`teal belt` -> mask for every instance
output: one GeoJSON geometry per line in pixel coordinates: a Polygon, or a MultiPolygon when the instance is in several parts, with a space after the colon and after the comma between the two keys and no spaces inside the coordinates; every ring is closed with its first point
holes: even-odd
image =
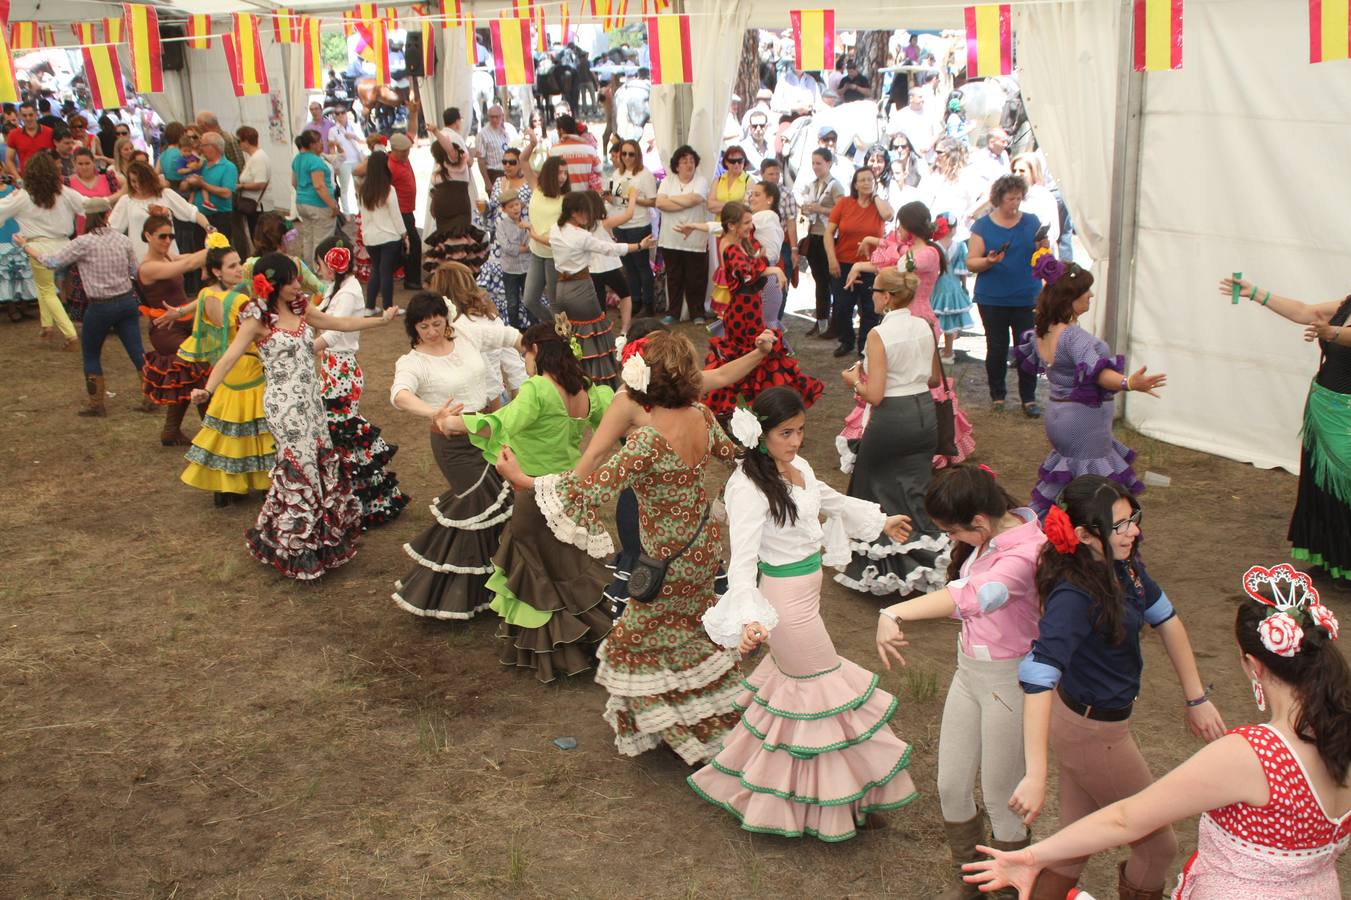
{"type": "Polygon", "coordinates": [[[810,556],[799,561],[781,565],[771,565],[762,561],[757,564],[760,573],[767,576],[781,578],[795,577],[814,573],[821,570],[821,553],[819,550],[810,556]]]}

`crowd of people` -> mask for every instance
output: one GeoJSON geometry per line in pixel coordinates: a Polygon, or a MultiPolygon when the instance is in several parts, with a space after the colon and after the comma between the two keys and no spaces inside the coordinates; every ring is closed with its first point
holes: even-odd
{"type": "MultiPolygon", "coordinates": [[[[1271,722],[1225,732],[1175,606],[1141,561],[1142,486],[1110,425],[1116,392],[1157,392],[1167,378],[1134,369],[1079,324],[1092,299],[1093,278],[1064,252],[1061,217],[1036,153],[1008,157],[1003,133],[946,132],[913,88],[883,143],[839,149],[825,128],[797,185],[789,182],[770,97],[703,170],[700,150],[684,144],[661,160],[649,139],[600,142],[572,115],[558,115],[555,136],[510,129],[499,106],[471,142],[455,108],[427,126],[434,166],[426,184],[410,164],[420,112],[414,105],[408,133],[368,137],[316,104],[287,167],[267,158],[251,125],[228,134],[210,112],[165,127],[155,160],[118,149],[105,159],[81,137],[64,164],[67,133],[41,125],[27,103],[5,142],[18,179],[0,199],[4,301],[37,300],[43,330],[82,350],[89,418],[108,416],[101,348],[116,333],[143,385],[143,409],[165,411],[161,444],[187,447],[181,481],[223,505],[263,493],[246,552],[290,579],[314,580],[355,557],[363,532],[395,522],[411,501],[389,467],[396,450],[364,414],[360,332],[401,322],[410,345],[393,370],[390,404],[423,422],[447,489],[430,504],[431,523],[403,544],[410,570],[391,587],[397,609],[448,623],[496,614],[501,662],[548,682],[594,669],[618,752],[631,757],[665,746],[693,768],[689,788],[753,832],[844,841],[915,799],[910,747],[890,727],[899,704],[868,669],[837,654],[819,610],[824,572],[859,595],[884,598],[875,639],[881,664],[903,663],[908,621],[956,617],[962,629],[938,743],[938,791],[954,867],[945,898],[979,897],[978,885],[1040,898],[1066,898],[1090,853],[1129,843],[1117,886],[1121,898],[1161,897],[1178,845],[1169,824],[1203,811],[1200,841],[1174,896],[1339,896],[1333,862],[1351,834],[1351,674],[1334,645],[1339,625],[1308,577],[1287,566],[1249,571],[1234,627],[1244,673],[1271,722]],[[1051,382],[1045,428],[1052,447],[1034,485],[1018,491],[966,459],[976,444],[955,392],[953,338],[973,326],[973,306],[984,325],[989,403],[1003,411],[1012,357],[1022,413],[1038,419],[1037,375],[1051,382]],[[827,388],[794,354],[784,322],[793,289],[807,295],[812,327],[793,339],[833,341],[855,403],[836,440],[849,487],[833,490],[799,454],[811,409],[827,388]],[[1155,784],[1129,725],[1142,678],[1141,632],[1149,624],[1175,670],[1190,731],[1208,746],[1155,784]],[[1032,845],[1029,828],[1044,807],[1054,747],[1063,831],[1032,845]],[[719,504],[705,474],[715,466],[731,470],[719,504]],[[707,348],[696,348],[681,320],[708,327],[707,348]],[[182,430],[191,406],[202,422],[191,439],[182,430]],[[425,189],[427,221],[420,231],[413,210],[425,189]],[[619,547],[603,523],[613,504],[619,547]]],[[[1349,302],[1311,307],[1243,282],[1225,284],[1309,330],[1326,352],[1306,419],[1304,471],[1291,536],[1298,557],[1344,578],[1351,569],[1351,492],[1344,482],[1349,302]]],[[[837,86],[864,91],[849,64],[837,86]]]]}

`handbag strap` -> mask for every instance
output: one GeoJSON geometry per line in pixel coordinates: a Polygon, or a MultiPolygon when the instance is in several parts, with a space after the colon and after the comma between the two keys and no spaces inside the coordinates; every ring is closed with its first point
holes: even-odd
{"type": "Polygon", "coordinates": [[[698,524],[694,533],[681,549],[664,561],[669,564],[677,559],[690,549],[694,542],[698,539],[709,516],[711,508],[711,503],[707,501],[698,524]]]}
{"type": "Polygon", "coordinates": [[[942,360],[942,353],[936,345],[935,353],[938,359],[942,384],[948,400],[953,399],[953,394],[942,360]]]}

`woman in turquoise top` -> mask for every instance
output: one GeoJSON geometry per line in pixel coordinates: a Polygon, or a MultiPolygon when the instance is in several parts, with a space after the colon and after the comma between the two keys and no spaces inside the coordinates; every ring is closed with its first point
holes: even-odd
{"type": "MultiPolygon", "coordinates": [[[[502,535],[487,588],[494,594],[491,606],[504,620],[498,634],[502,664],[534,669],[541,683],[591,668],[597,648],[612,628],[611,614],[603,603],[603,590],[609,579],[607,567],[574,545],[560,541],[551,532],[534,500],[518,497],[512,519],[502,535]]],[[[496,412],[461,415],[453,404],[435,419],[443,434],[467,434],[491,465],[496,463],[501,448],[509,445],[525,472],[532,476],[569,472],[579,461],[583,433],[596,428],[614,396],[610,387],[593,384],[583,372],[566,317],[560,317],[556,325],[539,324],[526,331],[522,339],[526,369],[531,374],[511,403],[496,412]]]]}
{"type": "Polygon", "coordinates": [[[296,205],[303,248],[301,258],[307,260],[313,259],[317,244],[333,232],[339,211],[336,199],[336,186],[332,168],[319,154],[321,140],[319,132],[309,130],[301,132],[294,140],[298,151],[292,162],[292,179],[295,190],[296,205]]]}

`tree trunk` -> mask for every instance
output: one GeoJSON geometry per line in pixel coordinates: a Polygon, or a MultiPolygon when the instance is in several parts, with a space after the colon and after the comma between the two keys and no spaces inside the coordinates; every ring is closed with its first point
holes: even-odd
{"type": "Polygon", "coordinates": [[[893,32],[889,30],[870,30],[861,34],[858,38],[855,50],[860,72],[870,79],[873,98],[880,98],[883,84],[883,73],[878,70],[887,65],[888,42],[893,32]]]}
{"type": "Polygon", "coordinates": [[[741,98],[740,108],[743,114],[755,104],[755,96],[761,86],[759,71],[760,54],[759,49],[759,29],[751,28],[744,33],[741,58],[733,91],[741,98]]]}

